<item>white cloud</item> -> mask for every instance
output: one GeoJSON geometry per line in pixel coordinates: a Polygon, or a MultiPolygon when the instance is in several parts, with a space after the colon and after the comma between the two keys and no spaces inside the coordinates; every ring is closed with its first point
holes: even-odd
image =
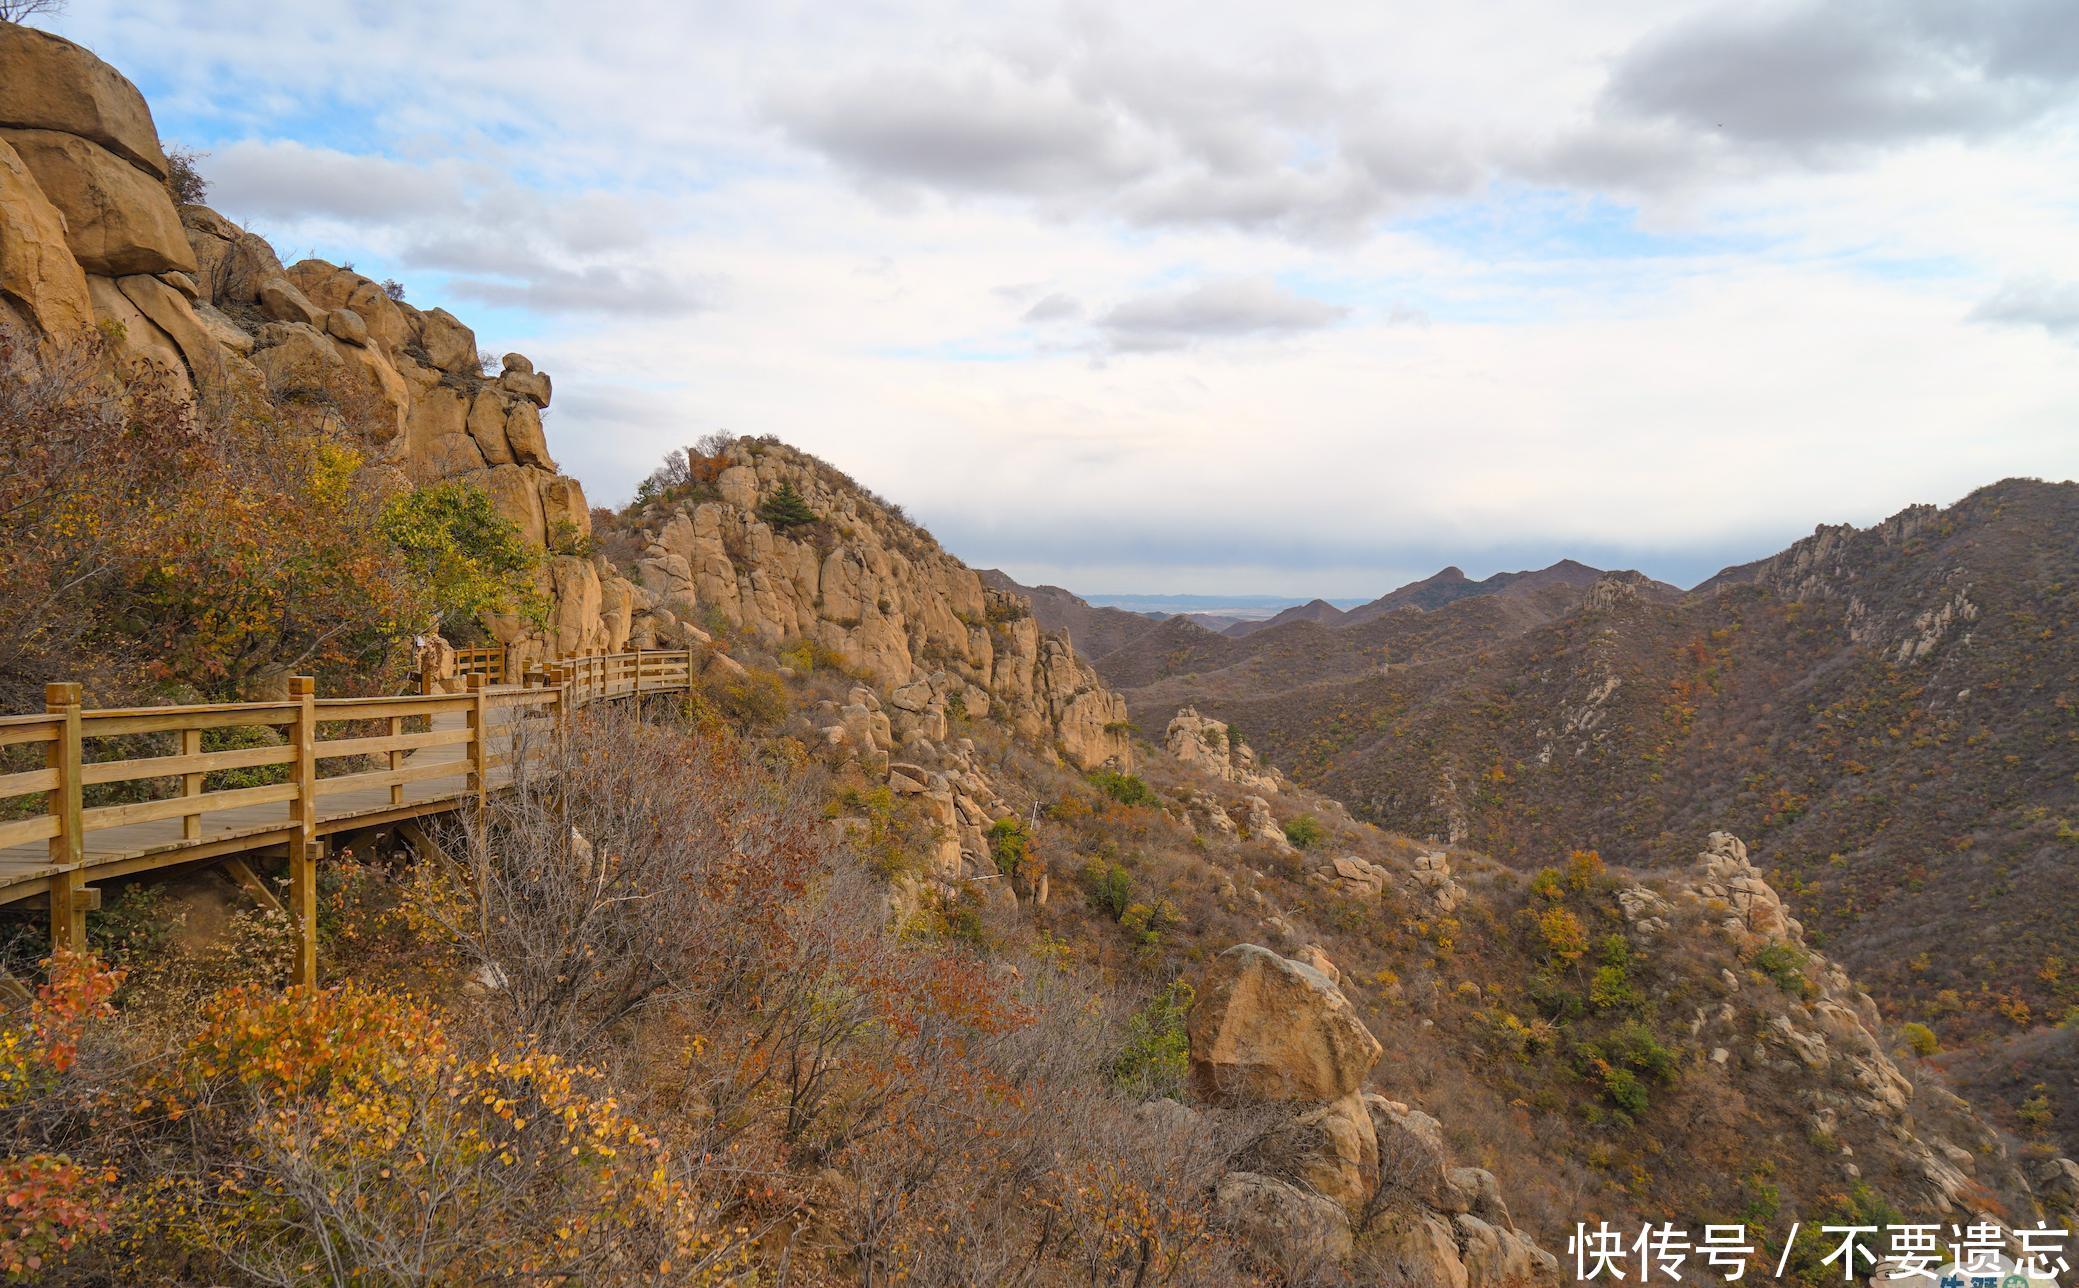
{"type": "Polygon", "coordinates": [[[1343,319],[1349,310],[1306,297],[1265,277],[1214,280],[1128,299],[1108,310],[1096,323],[1111,348],[1121,351],[1151,351],[1184,348],[1205,341],[1285,337],[1325,328],[1343,319]]]}
{"type": "Polygon", "coordinates": [[[2079,340],[2079,282],[2054,280],[2036,277],[2010,281],[1976,307],[1969,316],[1972,321],[2040,327],[2055,338],[2079,340]]]}
{"type": "Polygon", "coordinates": [[[1366,594],[1425,562],[1527,566],[1566,554],[1687,572],[1765,553],[1822,520],[1873,519],[1913,500],[1948,500],[2001,475],[2079,473],[2079,361],[2041,336],[2072,336],[2079,256],[2075,9],[2063,0],[1826,0],[1628,0],[1559,8],[1534,0],[1415,6],[1155,0],[1133,7],[911,0],[871,7],[639,4],[613,14],[517,0],[383,8],[219,0],[78,1],[59,25],[143,83],[168,138],[208,148],[220,205],[298,256],[307,247],[405,281],[415,303],[448,303],[493,351],[526,351],[557,378],[551,442],[599,502],[622,498],[661,453],[713,429],[779,434],[829,458],[932,523],[963,556],[1074,587],[1366,594]]]}

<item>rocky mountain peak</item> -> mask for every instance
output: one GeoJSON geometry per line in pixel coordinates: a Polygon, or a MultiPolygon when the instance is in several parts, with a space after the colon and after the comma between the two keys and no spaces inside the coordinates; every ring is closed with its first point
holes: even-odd
{"type": "Polygon", "coordinates": [[[1085,768],[1129,764],[1132,755],[1124,701],[1103,686],[1063,633],[1042,632],[1025,597],[985,585],[979,573],[944,551],[929,534],[828,464],[774,440],[738,439],[702,460],[688,494],[639,515],[634,638],[676,647],[720,629],[745,632],[771,645],[808,639],[896,693],[923,680],[942,694],[975,690],[1023,735],[1056,742],[1070,761],[1085,768]],[[783,494],[796,499],[803,510],[785,515],[775,508],[783,494]]]}

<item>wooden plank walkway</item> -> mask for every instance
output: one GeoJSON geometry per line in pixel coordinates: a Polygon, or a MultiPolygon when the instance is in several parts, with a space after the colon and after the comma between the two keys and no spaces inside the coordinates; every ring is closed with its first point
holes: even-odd
{"type": "MultiPolygon", "coordinates": [[[[183,818],[165,818],[89,831],[84,836],[84,860],[95,879],[107,879],[155,866],[176,852],[184,852],[183,862],[206,856],[198,852],[238,853],[288,842],[297,825],[294,800],[234,807],[201,815],[199,836],[185,836],[183,818]]],[[[467,789],[471,765],[466,746],[459,743],[407,752],[403,767],[416,769],[439,764],[446,771],[402,785],[401,800],[385,786],[325,790],[336,779],[318,778],[318,833],[322,836],[379,824],[391,816],[404,817],[454,808],[467,789]]],[[[41,892],[42,884],[55,872],[46,843],[31,842],[0,849],[0,902],[41,892]]],[[[492,756],[509,760],[513,743],[512,718],[493,716],[487,742],[492,756]]],[[[432,731],[465,731],[467,718],[458,711],[431,718],[432,731]]],[[[509,762],[488,772],[490,788],[496,790],[509,786],[513,772],[509,762]]]]}
{"type": "Polygon", "coordinates": [[[511,785],[518,764],[548,743],[573,711],[600,700],[688,690],[699,670],[693,650],[586,655],[552,661],[517,685],[497,683],[508,675],[501,657],[467,657],[464,691],[383,698],[316,699],[310,679],[295,677],[288,701],[83,711],[76,685],[51,685],[45,713],[0,718],[0,746],[42,751],[43,767],[0,772],[0,801],[44,797],[43,811],[0,821],[0,905],[43,897],[49,908],[54,946],[83,946],[86,910],[99,904],[91,883],[177,866],[269,853],[291,860],[291,915],[302,932],[296,979],[315,981],[315,869],[328,837],[478,804],[511,785]],[[101,803],[95,788],[124,787],[119,803],[101,803]],[[235,770],[268,770],[237,785],[223,785],[235,770]],[[260,738],[225,736],[239,730],[280,731],[260,738]],[[213,734],[229,748],[204,751],[213,734]]]}

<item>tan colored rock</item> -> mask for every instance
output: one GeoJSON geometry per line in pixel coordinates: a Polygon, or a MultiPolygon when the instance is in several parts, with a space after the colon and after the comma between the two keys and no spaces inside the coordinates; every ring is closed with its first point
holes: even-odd
{"type": "Polygon", "coordinates": [[[185,387],[188,380],[185,361],[172,340],[143,314],[112,278],[89,274],[85,280],[97,324],[117,326],[124,360],[133,370],[151,368],[185,387]]]}
{"type": "Polygon", "coordinates": [[[1236,831],[1235,824],[1216,798],[1207,793],[1190,788],[1180,798],[1185,820],[1195,833],[1232,838],[1236,831]]]}
{"type": "Polygon", "coordinates": [[[436,384],[412,390],[407,420],[403,465],[416,483],[424,483],[485,468],[487,463],[468,430],[469,399],[459,391],[445,385],[436,384]]]}
{"type": "Polygon", "coordinates": [[[1390,874],[1383,868],[1353,855],[1344,855],[1332,859],[1309,875],[1309,880],[1346,897],[1360,899],[1378,898],[1392,884],[1390,874]]]}
{"type": "Polygon", "coordinates": [[[1708,837],[1706,849],[1696,857],[1694,897],[1725,904],[1731,911],[1724,924],[1732,933],[1751,940],[1784,942],[1801,937],[1803,931],[1758,869],[1749,861],[1746,846],[1729,832],[1713,832],[1708,837]]]}
{"type": "Polygon", "coordinates": [[[325,331],[336,339],[356,347],[366,347],[369,343],[369,335],[365,324],[359,315],[351,309],[335,308],[325,315],[325,331]]]}
{"type": "Polygon", "coordinates": [[[1347,1215],[1341,1206],[1321,1195],[1309,1193],[1283,1180],[1257,1173],[1229,1172],[1215,1186],[1214,1213],[1216,1222],[1233,1233],[1244,1251],[1264,1260],[1275,1260],[1281,1251],[1300,1263],[1322,1258],[1335,1262],[1350,1256],[1352,1237],[1347,1215]]]}
{"type": "Polygon", "coordinates": [[[1227,949],[1213,962],[1188,1019],[1192,1077],[1201,1094],[1214,1099],[1327,1102],[1355,1094],[1383,1050],[1335,984],[1318,971],[1259,946],[1246,944],[1227,949]]]}
{"type": "MultiPolygon", "coordinates": [[[[53,336],[83,333],[94,324],[94,310],[83,271],[67,247],[65,219],[46,197],[16,150],[0,139],[0,298],[14,301],[42,333],[53,336]]],[[[0,75],[6,71],[6,31],[14,30],[0,23],[0,75]]],[[[0,102],[7,98],[9,90],[0,87],[0,102]]]]}
{"type": "Polygon", "coordinates": [[[277,393],[315,393],[335,389],[345,373],[345,364],[337,349],[325,336],[305,323],[271,322],[259,328],[252,360],[264,375],[270,388],[277,393]]]}
{"type": "Polygon", "coordinates": [[[346,379],[338,394],[341,410],[351,423],[380,443],[389,443],[405,434],[411,402],[410,391],[403,378],[379,350],[371,346],[350,344],[333,337],[334,348],[342,356],[346,379]]]}
{"type": "Polygon", "coordinates": [[[1342,978],[1340,971],[1323,947],[1318,944],[1307,944],[1295,954],[1294,959],[1317,970],[1340,988],[1342,978]]]}
{"type": "Polygon", "coordinates": [[[1091,675],[1092,685],[1068,696],[1055,714],[1056,731],[1064,757],[1076,767],[1087,771],[1105,767],[1130,769],[1132,761],[1130,736],[1125,730],[1128,714],[1124,697],[1096,685],[1091,675]]]}
{"type": "Polygon", "coordinates": [[[546,528],[540,497],[529,471],[520,466],[508,464],[494,467],[474,477],[480,479],[498,513],[516,526],[531,546],[547,549],[546,528]]]}
{"type": "Polygon", "coordinates": [[[0,127],[48,130],[78,136],[94,142],[156,180],[166,179],[168,168],[148,106],[135,85],[80,45],[46,32],[10,23],[0,23],[0,127]]]}
{"type": "Polygon", "coordinates": [[[1291,844],[1263,796],[1250,795],[1243,798],[1237,808],[1239,815],[1237,822],[1249,839],[1263,842],[1279,853],[1296,853],[1296,848],[1291,844]]]}
{"type": "Polygon", "coordinates": [[[231,375],[230,356],[196,314],[193,306],[185,296],[156,277],[132,274],[117,280],[118,289],[156,326],[170,338],[179,350],[194,381],[201,387],[222,387],[231,375]]]}
{"type": "Polygon", "coordinates": [[[286,269],[287,276],[318,308],[351,310],[362,320],[371,341],[396,363],[413,330],[398,304],[390,298],[379,283],[356,272],[318,259],[305,259],[286,269]]]}
{"type": "Polygon", "coordinates": [[[1452,1188],[1448,1153],[1440,1123],[1432,1116],[1375,1093],[1365,1093],[1361,1099],[1373,1126],[1379,1165],[1386,1183],[1413,1201],[1432,1208],[1444,1208],[1452,1188]]]}
{"type": "Polygon", "coordinates": [[[562,476],[540,476],[540,494],[546,534],[552,543],[559,545],[580,545],[591,536],[592,519],[580,484],[577,480],[562,476]]]}
{"type": "Polygon", "coordinates": [[[1223,722],[1201,715],[1191,707],[1178,710],[1165,730],[1164,748],[1184,763],[1223,781],[1236,783],[1267,794],[1276,794],[1280,785],[1276,775],[1260,770],[1254,752],[1223,722]]]}
{"type": "Polygon", "coordinates": [[[552,471],[558,468],[550,455],[538,408],[527,401],[514,399],[501,399],[505,406],[504,432],[514,458],[521,463],[552,471]]]}
{"type": "Polygon", "coordinates": [[[418,337],[434,367],[453,374],[475,376],[482,374],[474,332],[444,309],[435,308],[416,313],[414,320],[418,337]]]}
{"type": "Polygon", "coordinates": [[[219,347],[242,356],[250,354],[255,346],[255,338],[222,312],[206,301],[196,300],[192,305],[196,318],[219,347]]]}
{"type": "MultiPolygon", "coordinates": [[[[568,655],[589,647],[603,647],[605,635],[601,624],[602,590],[597,572],[591,561],[571,556],[558,556],[551,559],[549,569],[555,601],[553,636],[558,655],[568,655]]],[[[512,470],[517,467],[507,466],[500,470],[512,470]]]]}
{"type": "Polygon", "coordinates": [[[486,462],[493,466],[514,463],[514,456],[506,435],[507,401],[494,388],[486,387],[478,391],[470,406],[466,423],[467,431],[475,441],[486,462]]]}
{"type": "Polygon", "coordinates": [[[84,272],[113,276],[196,270],[194,256],[172,202],[163,185],[127,161],[86,138],[47,130],[9,129],[0,133],[16,152],[51,205],[65,217],[67,245],[84,272]]]}
{"type": "Polygon", "coordinates": [[[1460,1257],[1456,1235],[1450,1223],[1434,1213],[1412,1212],[1396,1215],[1373,1237],[1374,1261],[1396,1278],[1388,1280],[1432,1288],[1470,1288],[1467,1270],[1460,1257]]]}
{"type": "Polygon", "coordinates": [[[1291,1179],[1355,1212],[1361,1211],[1380,1183],[1380,1157],[1373,1122],[1360,1096],[1352,1094],[1300,1114],[1273,1136],[1263,1149],[1274,1173],[1291,1179]]]}
{"type": "Polygon", "coordinates": [[[547,407],[551,399],[552,389],[550,378],[544,373],[536,373],[530,368],[523,372],[512,367],[509,360],[520,355],[508,354],[508,368],[501,374],[498,381],[500,387],[510,394],[527,400],[537,407],[547,407]]]}
{"type": "Polygon", "coordinates": [[[264,315],[271,320],[298,323],[322,330],[328,326],[326,313],[313,304],[284,274],[271,274],[261,279],[255,288],[255,297],[264,315]]]}

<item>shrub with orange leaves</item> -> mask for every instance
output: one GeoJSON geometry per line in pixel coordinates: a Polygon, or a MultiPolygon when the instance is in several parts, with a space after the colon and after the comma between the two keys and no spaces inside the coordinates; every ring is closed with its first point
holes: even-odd
{"type": "Polygon", "coordinates": [[[0,1160],[0,1273],[14,1279],[37,1275],[88,1238],[107,1233],[111,1227],[110,1188],[117,1177],[113,1169],[85,1168],[65,1156],[43,1154],[0,1160]]]}
{"type": "MultiPolygon", "coordinates": [[[[0,1110],[10,1111],[16,1135],[38,1139],[47,1135],[47,1121],[92,1122],[93,1098],[75,1096],[66,1076],[77,1067],[87,1026],[112,1016],[111,998],[123,980],[123,972],[106,968],[91,954],[62,950],[44,963],[47,977],[25,1013],[0,1026],[0,1110]]],[[[67,1154],[40,1151],[0,1159],[0,1275],[35,1278],[80,1244],[111,1229],[116,1173],[107,1166],[79,1162],[67,1154]]]]}
{"type": "Polygon", "coordinates": [[[214,1000],[160,1092],[166,1111],[182,1124],[187,1164],[170,1175],[151,1208],[158,1235],[220,1266],[269,1282],[295,1282],[325,1265],[327,1277],[460,1285],[524,1278],[561,1283],[611,1283],[658,1279],[697,1284],[732,1283],[743,1264],[740,1243],[685,1180],[669,1149],[596,1088],[600,1075],[531,1048],[464,1057],[435,1016],[406,998],[345,986],[278,994],[235,988],[214,1000]]]}

